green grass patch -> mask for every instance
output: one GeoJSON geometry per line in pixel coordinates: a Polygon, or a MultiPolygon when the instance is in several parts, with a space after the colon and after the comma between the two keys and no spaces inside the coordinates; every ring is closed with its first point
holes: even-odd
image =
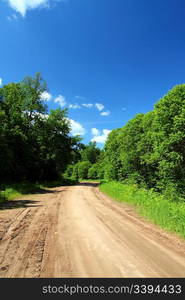
{"type": "Polygon", "coordinates": [[[72,185],[76,183],[76,181],[62,179],[58,181],[49,182],[37,183],[32,183],[28,182],[20,183],[1,184],[0,187],[0,205],[9,200],[12,200],[23,195],[29,194],[40,193],[47,189],[47,188],[51,188],[59,186],[72,185]]]}
{"type": "Polygon", "coordinates": [[[100,180],[96,179],[80,179],[80,182],[89,182],[92,183],[90,182],[94,183],[92,182],[99,183],[100,183],[100,180]]]}
{"type": "Polygon", "coordinates": [[[181,237],[185,238],[185,202],[183,201],[174,202],[168,199],[164,196],[152,190],[148,190],[136,187],[138,185],[132,185],[124,184],[117,182],[102,182],[100,186],[100,190],[117,201],[130,203],[136,206],[139,213],[155,224],[166,230],[179,234],[181,237]]]}
{"type": "Polygon", "coordinates": [[[19,183],[5,184],[1,184],[0,187],[0,204],[8,200],[12,200],[25,194],[30,194],[42,191],[42,187],[40,184],[34,183],[25,182],[23,183],[19,183]]]}

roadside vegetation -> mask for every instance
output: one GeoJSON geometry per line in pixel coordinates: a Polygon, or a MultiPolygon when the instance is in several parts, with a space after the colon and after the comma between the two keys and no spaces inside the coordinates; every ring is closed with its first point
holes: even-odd
{"type": "MultiPolygon", "coordinates": [[[[81,149],[80,137],[72,137],[70,133],[71,127],[67,114],[67,110],[58,109],[49,111],[45,101],[44,96],[47,91],[47,86],[39,73],[32,77],[27,77],[22,81],[18,83],[11,83],[3,86],[0,90],[0,201],[1,203],[8,199],[12,199],[26,192],[30,193],[38,189],[40,183],[47,182],[55,182],[60,181],[60,185],[64,183],[64,180],[61,174],[64,172],[67,166],[72,160],[73,156],[81,149]]],[[[66,183],[69,183],[69,179],[65,180],[66,183]]]]}
{"type": "Polygon", "coordinates": [[[15,183],[9,184],[5,183],[7,184],[1,184],[0,189],[0,203],[1,203],[7,200],[12,200],[25,194],[29,194],[34,193],[41,190],[41,185],[32,183],[15,183]]]}
{"type": "Polygon", "coordinates": [[[41,193],[45,191],[49,188],[56,187],[56,186],[69,185],[76,184],[76,181],[72,180],[69,180],[62,178],[60,180],[48,182],[36,183],[25,182],[21,183],[5,183],[0,185],[0,205],[7,201],[8,200],[12,200],[27,194],[41,193]]]}
{"type": "Polygon", "coordinates": [[[181,236],[185,239],[185,203],[183,199],[179,202],[175,202],[171,201],[161,194],[156,192],[152,189],[148,190],[143,188],[138,188],[137,184],[125,184],[113,181],[114,182],[103,182],[100,186],[100,190],[107,195],[116,200],[121,202],[125,202],[136,206],[138,212],[149,220],[158,225],[162,228],[171,232],[174,232],[181,236]]]}

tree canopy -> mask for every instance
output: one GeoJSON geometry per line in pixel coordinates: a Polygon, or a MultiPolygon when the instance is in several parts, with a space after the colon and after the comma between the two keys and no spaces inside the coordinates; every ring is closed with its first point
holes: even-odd
{"type": "Polygon", "coordinates": [[[43,100],[41,95],[47,88],[46,84],[38,72],[34,77],[26,77],[21,83],[11,83],[0,88],[0,163],[1,167],[0,178],[1,181],[17,181],[28,180],[32,181],[43,180],[54,180],[65,170],[68,163],[70,162],[73,151],[78,147],[79,139],[70,136],[70,124],[67,117],[67,111],[59,109],[53,110],[49,113],[47,106],[43,100]]]}
{"type": "Polygon", "coordinates": [[[138,114],[123,127],[112,131],[109,135],[105,145],[104,164],[104,169],[105,177],[122,181],[129,180],[150,188],[154,188],[163,191],[169,190],[182,194],[184,193],[185,179],[185,83],[174,87],[171,91],[156,103],[153,111],[145,114],[138,114]]]}

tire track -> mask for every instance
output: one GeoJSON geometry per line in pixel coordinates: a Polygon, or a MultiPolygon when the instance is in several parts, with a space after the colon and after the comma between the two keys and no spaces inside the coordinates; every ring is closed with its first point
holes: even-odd
{"type": "Polygon", "coordinates": [[[185,242],[175,235],[168,233],[137,215],[133,207],[114,201],[100,192],[95,185],[87,183],[68,187],[60,187],[49,189],[46,193],[29,196],[30,202],[24,202],[24,207],[13,208],[0,211],[1,232],[0,249],[0,277],[14,278],[19,277],[23,278],[54,277],[137,277],[184,277],[185,271],[185,242]],[[25,203],[32,203],[33,205],[25,205],[25,203]]]}

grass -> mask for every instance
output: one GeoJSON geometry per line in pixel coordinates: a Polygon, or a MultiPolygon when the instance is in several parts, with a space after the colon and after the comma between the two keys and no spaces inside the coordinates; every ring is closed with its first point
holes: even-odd
{"type": "Polygon", "coordinates": [[[25,194],[30,194],[41,191],[43,187],[39,184],[35,183],[23,182],[25,183],[2,184],[0,186],[0,204],[8,200],[12,200],[25,194]]]}
{"type": "Polygon", "coordinates": [[[100,180],[98,179],[80,179],[80,182],[91,182],[94,183],[92,182],[100,183],[100,180]]]}
{"type": "Polygon", "coordinates": [[[33,183],[27,182],[19,183],[1,184],[0,187],[0,205],[9,200],[12,200],[23,195],[28,194],[32,194],[41,192],[46,189],[48,188],[57,187],[55,186],[70,185],[74,184],[77,182],[70,180],[66,180],[62,179],[62,180],[50,182],[37,183],[33,183]]]}
{"type": "Polygon", "coordinates": [[[102,182],[100,186],[100,190],[114,199],[121,202],[126,202],[135,205],[139,213],[155,224],[168,231],[176,233],[185,239],[185,202],[181,201],[175,202],[168,200],[165,196],[150,190],[139,188],[135,185],[121,184],[123,183],[116,182],[102,182]]]}

